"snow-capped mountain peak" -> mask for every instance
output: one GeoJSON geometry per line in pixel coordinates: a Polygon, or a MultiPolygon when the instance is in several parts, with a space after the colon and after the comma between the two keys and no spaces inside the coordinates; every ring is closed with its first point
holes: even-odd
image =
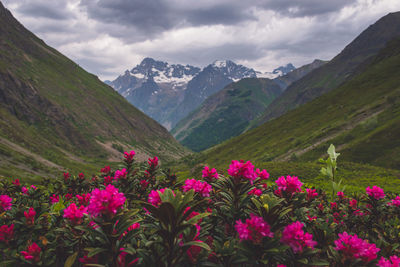
{"type": "Polygon", "coordinates": [[[275,69],[271,72],[264,72],[264,73],[257,71],[256,73],[258,78],[265,78],[274,79],[281,76],[285,75],[290,72],[296,69],[291,63],[289,63],[284,66],[281,66],[275,69]]]}

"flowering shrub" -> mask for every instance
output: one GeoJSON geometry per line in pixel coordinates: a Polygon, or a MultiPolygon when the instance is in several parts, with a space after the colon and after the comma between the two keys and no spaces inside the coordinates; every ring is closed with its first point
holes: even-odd
{"type": "MultiPolygon", "coordinates": [[[[224,177],[223,172],[205,165],[200,177],[180,180],[171,169],[162,169],[158,157],[153,157],[142,163],[135,162],[135,151],[130,151],[123,154],[123,165],[117,171],[108,166],[102,167],[97,175],[71,174],[66,172],[58,179],[44,181],[43,185],[31,186],[17,180],[0,179],[0,266],[208,266],[399,266],[400,244],[400,195],[385,191],[377,186],[367,187],[365,193],[343,193],[343,187],[332,178],[332,191],[326,192],[319,189],[309,188],[302,189],[303,184],[298,177],[286,175],[272,179],[266,170],[256,169],[250,161],[233,161],[224,177]]],[[[336,171],[336,154],[331,151],[330,165],[325,170],[328,175],[336,171]]]]}

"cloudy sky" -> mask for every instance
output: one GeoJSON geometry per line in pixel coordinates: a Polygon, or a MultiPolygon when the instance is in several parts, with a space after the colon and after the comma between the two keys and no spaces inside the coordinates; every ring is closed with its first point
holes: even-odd
{"type": "Polygon", "coordinates": [[[188,64],[203,67],[217,60],[229,59],[260,71],[269,71],[276,67],[291,62],[297,67],[310,62],[316,58],[328,60],[338,53],[362,31],[381,17],[390,12],[400,11],[400,0],[1,0],[20,22],[46,42],[75,61],[87,70],[103,79],[113,79],[126,70],[136,66],[146,56],[172,63],[188,64]]]}

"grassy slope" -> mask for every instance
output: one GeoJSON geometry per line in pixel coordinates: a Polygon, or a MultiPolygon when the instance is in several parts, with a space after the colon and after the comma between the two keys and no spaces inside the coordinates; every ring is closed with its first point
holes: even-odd
{"type": "MultiPolygon", "coordinates": [[[[98,142],[107,143],[111,148],[111,143],[119,144],[126,149],[134,148],[141,151],[143,155],[158,155],[162,158],[183,156],[185,151],[164,128],[135,108],[110,87],[101,82],[97,77],[85,71],[75,63],[47,45],[23,27],[0,5],[0,82],[0,137],[0,174],[5,176],[16,175],[24,177],[50,175],[58,174],[62,169],[47,164],[46,160],[68,169],[94,172],[110,157],[110,151],[104,149],[98,142]],[[33,153],[34,157],[10,145],[6,140],[33,153]]],[[[119,153],[114,149],[115,154],[119,153]]]]}
{"type": "Polygon", "coordinates": [[[400,146],[399,142],[400,130],[400,71],[400,39],[392,42],[367,66],[363,66],[364,71],[338,88],[278,118],[268,122],[259,127],[208,150],[202,156],[202,160],[215,165],[228,164],[231,159],[249,159],[257,162],[299,160],[315,160],[324,155],[326,150],[330,143],[334,143],[342,153],[342,160],[373,164],[391,168],[400,168],[400,146]]]}
{"type": "Polygon", "coordinates": [[[236,83],[232,83],[217,93],[209,97],[200,107],[185,118],[170,132],[184,145],[195,151],[200,151],[226,140],[243,132],[248,126],[250,121],[262,113],[265,109],[281,92],[280,87],[271,80],[267,79],[247,78],[249,79],[243,79],[236,83]]]}
{"type": "Polygon", "coordinates": [[[310,73],[301,79],[294,83],[267,108],[263,116],[260,117],[255,124],[258,126],[267,121],[280,116],[284,114],[290,110],[302,105],[324,94],[337,87],[354,76],[359,65],[375,56],[386,44],[390,40],[400,35],[400,12],[396,12],[383,17],[364,31],[339,54],[328,63],[310,73]]]}

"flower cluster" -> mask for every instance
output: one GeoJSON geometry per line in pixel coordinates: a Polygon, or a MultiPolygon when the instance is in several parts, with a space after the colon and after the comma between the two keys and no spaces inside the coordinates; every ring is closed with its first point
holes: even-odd
{"type": "Polygon", "coordinates": [[[92,191],[88,208],[88,213],[95,217],[102,215],[107,215],[112,216],[116,214],[118,210],[124,205],[126,199],[123,193],[119,193],[118,189],[112,185],[108,185],[103,191],[97,188],[92,191]]]}
{"type": "Polygon", "coordinates": [[[283,191],[291,195],[297,192],[301,192],[301,188],[303,184],[296,176],[289,176],[289,175],[285,177],[283,176],[279,178],[275,181],[278,187],[278,191],[279,190],[283,191]]]}
{"type": "Polygon", "coordinates": [[[214,179],[218,179],[218,174],[216,169],[214,168],[211,169],[207,166],[206,165],[202,171],[202,177],[207,179],[208,181],[212,181],[214,179]]]}
{"type": "Polygon", "coordinates": [[[190,190],[194,190],[197,193],[204,197],[209,197],[212,190],[212,187],[206,182],[194,179],[187,179],[182,187],[184,192],[186,192],[190,190]]]}
{"type": "Polygon", "coordinates": [[[50,196],[50,203],[53,204],[58,203],[60,199],[59,200],[59,195],[52,194],[54,195],[50,196]]]}
{"type": "Polygon", "coordinates": [[[30,207],[29,210],[24,212],[24,217],[25,215],[27,225],[33,225],[34,223],[34,217],[35,219],[36,212],[33,207],[30,207]]]}
{"type": "Polygon", "coordinates": [[[159,160],[157,156],[153,157],[155,158],[148,158],[148,163],[150,168],[156,168],[158,165],[159,160]]]}
{"type": "Polygon", "coordinates": [[[392,201],[388,202],[389,207],[390,206],[394,206],[399,207],[400,205],[400,196],[396,196],[396,198],[391,200],[392,201]]]}
{"type": "Polygon", "coordinates": [[[11,226],[4,225],[0,226],[0,242],[4,242],[4,243],[8,244],[9,241],[13,238],[14,230],[14,224],[9,225],[11,226]]]}
{"type": "Polygon", "coordinates": [[[395,256],[390,256],[390,259],[385,259],[383,256],[379,261],[378,266],[381,267],[400,267],[400,258],[394,255],[395,256]]]}
{"type": "Polygon", "coordinates": [[[12,203],[12,198],[7,195],[0,195],[0,212],[6,211],[11,209],[12,203]]]}
{"type": "Polygon", "coordinates": [[[254,166],[250,161],[244,162],[243,160],[237,161],[238,160],[233,160],[227,171],[229,175],[237,179],[242,179],[240,178],[246,179],[252,182],[257,179],[258,175],[257,174],[254,170],[254,166]]]}
{"type": "Polygon", "coordinates": [[[366,189],[366,193],[372,198],[376,199],[377,200],[383,199],[385,197],[385,193],[384,193],[383,189],[377,186],[373,186],[371,189],[369,186],[366,189]]]}
{"type": "Polygon", "coordinates": [[[128,174],[126,169],[124,168],[121,170],[116,170],[115,172],[114,179],[117,180],[123,178],[121,179],[125,179],[127,177],[127,173],[128,174]]]}
{"type": "Polygon", "coordinates": [[[131,163],[133,160],[133,158],[135,155],[136,154],[135,151],[131,150],[133,151],[127,152],[125,150],[124,155],[124,157],[127,162],[131,163]]]}
{"type": "Polygon", "coordinates": [[[313,235],[307,232],[304,232],[303,227],[305,226],[299,221],[297,221],[285,227],[282,233],[282,235],[281,242],[288,245],[292,248],[293,252],[296,253],[302,252],[304,248],[309,248],[313,249],[317,242],[316,242],[312,240],[313,236],[313,235]]]}
{"type": "Polygon", "coordinates": [[[377,253],[381,250],[375,246],[377,245],[368,243],[367,241],[359,238],[356,234],[350,235],[346,232],[342,232],[344,233],[339,234],[339,239],[334,241],[335,245],[335,249],[338,251],[342,251],[343,255],[347,258],[354,259],[360,259],[365,262],[368,262],[377,258],[377,253]]]}
{"type": "Polygon", "coordinates": [[[64,213],[63,217],[69,219],[70,221],[73,225],[77,225],[81,223],[83,218],[84,214],[87,214],[87,207],[81,206],[78,208],[75,203],[71,203],[65,210],[64,208],[64,213]]]}
{"type": "Polygon", "coordinates": [[[20,253],[27,261],[31,261],[32,263],[36,263],[40,261],[40,257],[41,249],[34,241],[29,247],[28,245],[27,251],[21,251],[20,253]]]}
{"type": "Polygon", "coordinates": [[[317,194],[316,189],[312,189],[308,188],[306,190],[307,197],[307,201],[310,201],[314,199],[318,196],[318,192],[317,194]]]}
{"type": "Polygon", "coordinates": [[[246,219],[246,221],[244,224],[241,220],[236,221],[236,223],[235,228],[238,233],[241,240],[249,240],[256,244],[260,243],[263,237],[273,237],[273,233],[270,231],[270,227],[268,223],[264,221],[262,217],[257,216],[253,214],[250,214],[250,219],[246,219]]]}
{"type": "Polygon", "coordinates": [[[256,169],[256,173],[258,177],[262,180],[267,180],[269,177],[270,176],[268,172],[267,172],[264,168],[261,172],[260,169],[256,169]]]}
{"type": "Polygon", "coordinates": [[[157,207],[162,204],[160,203],[162,202],[159,194],[163,194],[166,188],[162,188],[164,189],[156,190],[152,190],[149,195],[148,198],[148,202],[152,204],[152,205],[157,207]]]}

